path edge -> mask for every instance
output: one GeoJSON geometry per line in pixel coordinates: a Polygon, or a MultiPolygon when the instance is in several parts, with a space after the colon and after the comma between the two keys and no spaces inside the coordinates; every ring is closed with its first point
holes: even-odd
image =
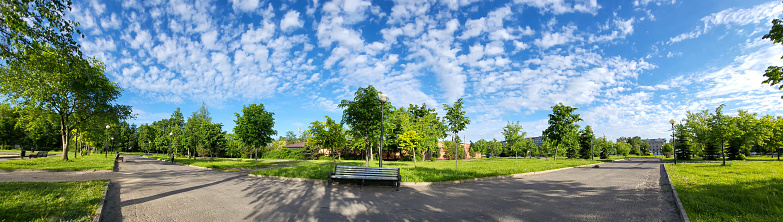
{"type": "Polygon", "coordinates": [[[98,222],[102,221],[103,211],[105,204],[106,196],[110,187],[112,181],[109,178],[109,181],[107,183],[103,192],[101,201],[96,211],[96,215],[93,219],[92,221],[94,222],[98,222]]]}
{"type": "Polygon", "coordinates": [[[669,175],[668,170],[665,163],[660,163],[662,164],[664,168],[664,172],[666,173],[666,177],[669,183],[669,185],[672,191],[674,199],[675,199],[676,205],[679,211],[680,218],[685,222],[690,222],[688,215],[683,206],[676,190],[673,184],[669,175]]]}
{"type": "MultiPolygon", "coordinates": [[[[517,174],[486,177],[466,179],[449,181],[429,182],[401,182],[400,186],[409,187],[419,187],[443,185],[467,183],[479,182],[513,178],[520,178],[532,175],[549,173],[569,169],[575,168],[592,167],[603,163],[605,162],[597,163],[584,165],[569,167],[540,171],[523,173],[517,174]]],[[[301,178],[297,178],[274,176],[264,175],[248,174],[248,176],[253,177],[286,181],[293,181],[317,184],[323,184],[328,183],[328,180],[317,179],[301,178]]]]}

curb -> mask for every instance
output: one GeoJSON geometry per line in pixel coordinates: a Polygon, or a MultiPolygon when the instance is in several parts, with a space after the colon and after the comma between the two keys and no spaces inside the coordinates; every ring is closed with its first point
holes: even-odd
{"type": "Polygon", "coordinates": [[[38,170],[20,169],[0,169],[0,172],[49,172],[56,172],[54,173],[61,172],[83,172],[90,173],[109,172],[114,172],[111,170],[81,170],[83,171],[69,169],[67,170],[38,170]]]}
{"type": "Polygon", "coordinates": [[[95,222],[100,222],[102,219],[102,214],[105,203],[107,193],[111,184],[111,180],[110,179],[107,183],[102,195],[102,198],[97,210],[96,211],[96,215],[93,219],[92,221],[95,222]]]}
{"type": "Polygon", "coordinates": [[[666,177],[668,181],[672,191],[674,199],[675,199],[676,205],[679,211],[680,218],[685,222],[690,222],[689,218],[687,214],[687,213],[682,205],[681,201],[674,186],[672,182],[665,164],[661,163],[662,164],[664,168],[664,172],[666,173],[666,177]]]}
{"type": "MultiPolygon", "coordinates": [[[[522,178],[526,176],[539,174],[543,174],[558,171],[574,168],[592,167],[596,165],[603,164],[601,163],[597,163],[585,165],[570,167],[554,169],[542,171],[524,173],[518,174],[487,177],[475,178],[458,180],[450,181],[428,182],[401,182],[399,186],[410,187],[417,187],[432,186],[467,183],[489,181],[502,179],[515,178],[522,178]]],[[[274,176],[262,175],[248,174],[248,176],[253,177],[277,180],[284,181],[293,181],[306,183],[319,184],[323,184],[328,183],[328,180],[313,179],[301,178],[295,178],[274,176]]]]}

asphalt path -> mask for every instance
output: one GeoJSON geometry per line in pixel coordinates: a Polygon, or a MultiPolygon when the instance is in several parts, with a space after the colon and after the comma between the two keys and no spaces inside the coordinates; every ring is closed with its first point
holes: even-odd
{"type": "Polygon", "coordinates": [[[220,172],[173,164],[137,156],[125,156],[126,163],[120,163],[120,171],[113,180],[106,201],[104,221],[680,221],[675,204],[658,159],[635,159],[600,164],[600,168],[576,168],[523,177],[473,183],[445,185],[401,187],[399,191],[383,184],[363,187],[350,183],[336,184],[330,187],[320,184],[250,177],[243,173],[220,172]]]}

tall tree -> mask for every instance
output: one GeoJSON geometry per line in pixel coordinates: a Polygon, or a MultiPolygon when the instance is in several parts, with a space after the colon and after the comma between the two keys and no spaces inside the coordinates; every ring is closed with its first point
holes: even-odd
{"type": "Polygon", "coordinates": [[[592,128],[588,125],[580,132],[579,141],[579,146],[580,148],[579,152],[579,156],[584,159],[590,159],[592,150],[591,148],[594,139],[594,135],[592,131],[592,128]]]}
{"type": "Polygon", "coordinates": [[[582,121],[579,114],[572,113],[577,110],[577,108],[566,106],[560,103],[558,105],[552,106],[552,112],[549,116],[549,121],[548,119],[549,126],[543,133],[545,137],[550,139],[554,143],[555,149],[555,160],[557,157],[557,150],[563,143],[567,139],[569,134],[576,134],[579,127],[576,122],[582,121]]]}
{"type": "MultiPolygon", "coordinates": [[[[0,68],[0,93],[6,95],[8,100],[13,101],[22,106],[40,107],[50,115],[58,117],[62,142],[63,153],[67,154],[71,128],[76,129],[89,118],[95,115],[106,114],[114,115],[118,119],[125,119],[131,116],[131,108],[128,106],[112,104],[120,95],[121,88],[117,84],[110,81],[104,74],[104,66],[100,61],[93,59],[87,60],[65,53],[61,50],[48,47],[38,51],[25,54],[26,59],[9,61],[0,68]]],[[[64,160],[68,160],[68,155],[63,155],[64,160]]]]}
{"type": "Polygon", "coordinates": [[[254,147],[255,151],[255,161],[257,164],[258,154],[258,148],[261,146],[265,146],[273,140],[271,136],[277,133],[273,128],[274,126],[274,113],[266,111],[263,104],[251,104],[247,106],[243,106],[242,113],[243,114],[235,113],[237,119],[234,121],[236,125],[234,129],[235,134],[244,142],[254,147]]]}
{"type": "MultiPolygon", "coordinates": [[[[364,142],[364,150],[367,155],[365,157],[366,166],[369,166],[369,162],[372,157],[372,143],[377,140],[380,128],[381,120],[381,107],[376,97],[380,93],[371,85],[365,88],[359,88],[354,94],[355,96],[353,101],[346,100],[342,100],[338,107],[343,108],[343,115],[342,122],[348,125],[351,129],[349,132],[354,140],[360,140],[364,142]]],[[[390,106],[390,102],[385,104],[390,106]]]]}
{"type": "Polygon", "coordinates": [[[523,128],[519,121],[513,122],[509,121],[503,129],[502,133],[506,142],[507,151],[508,150],[514,153],[515,158],[517,158],[517,154],[523,147],[523,141],[527,133],[523,131],[522,132],[523,128]]]}
{"type": "Polygon", "coordinates": [[[19,60],[26,60],[30,54],[37,52],[44,51],[48,48],[55,48],[59,50],[65,55],[81,57],[80,44],[74,39],[74,35],[82,35],[77,28],[78,23],[68,20],[66,14],[71,8],[71,0],[4,0],[0,6],[0,40],[0,55],[6,62],[13,63],[19,60]]]}
{"type": "Polygon", "coordinates": [[[674,128],[675,128],[675,139],[674,146],[676,158],[679,160],[687,160],[691,158],[690,152],[691,141],[690,134],[687,130],[687,127],[682,124],[676,124],[674,128]]]}
{"type": "MultiPolygon", "coordinates": [[[[465,116],[464,105],[461,98],[455,101],[453,105],[443,104],[444,109],[446,112],[445,118],[447,122],[448,130],[454,134],[453,140],[455,144],[455,157],[459,157],[457,153],[460,149],[456,148],[460,144],[456,144],[456,140],[458,136],[458,132],[463,131],[471,122],[467,116],[465,116]]],[[[455,167],[457,167],[457,158],[455,158],[455,167]]]]}

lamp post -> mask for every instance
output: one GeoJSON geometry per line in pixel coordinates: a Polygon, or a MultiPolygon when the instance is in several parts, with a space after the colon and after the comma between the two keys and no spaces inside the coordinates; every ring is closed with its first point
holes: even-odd
{"type": "Polygon", "coordinates": [[[591,154],[591,160],[594,160],[593,142],[594,140],[594,130],[592,129],[590,130],[591,136],[591,151],[590,156],[591,154]]]}
{"type": "Polygon", "coordinates": [[[171,132],[169,133],[170,143],[170,149],[171,161],[173,164],[174,160],[174,154],[172,148],[172,144],[171,137],[173,134],[173,132],[171,132]]]}
{"type": "Polygon", "coordinates": [[[110,129],[110,125],[107,125],[105,126],[106,130],[106,138],[107,136],[105,147],[104,145],[104,150],[105,158],[107,158],[107,153],[106,153],[109,140],[108,137],[108,130],[110,129]]]}
{"type": "Polygon", "coordinates": [[[676,150],[675,141],[675,134],[674,125],[676,122],[676,121],[672,119],[668,122],[672,125],[672,145],[674,156],[674,164],[677,164],[676,150]]]}
{"type": "Polygon", "coordinates": [[[382,93],[377,96],[378,101],[381,102],[381,128],[381,133],[379,150],[378,155],[379,153],[379,167],[382,167],[382,157],[383,137],[384,132],[383,123],[383,112],[385,103],[388,101],[388,96],[382,93]]]}
{"type": "MultiPolygon", "coordinates": [[[[111,137],[110,140],[110,144],[114,145],[113,144],[113,139],[115,138],[111,137]]],[[[111,149],[111,145],[110,147],[109,151],[111,149]]]]}
{"type": "Polygon", "coordinates": [[[146,149],[146,153],[149,154],[150,145],[150,141],[146,141],[148,142],[148,145],[146,149]]]}

